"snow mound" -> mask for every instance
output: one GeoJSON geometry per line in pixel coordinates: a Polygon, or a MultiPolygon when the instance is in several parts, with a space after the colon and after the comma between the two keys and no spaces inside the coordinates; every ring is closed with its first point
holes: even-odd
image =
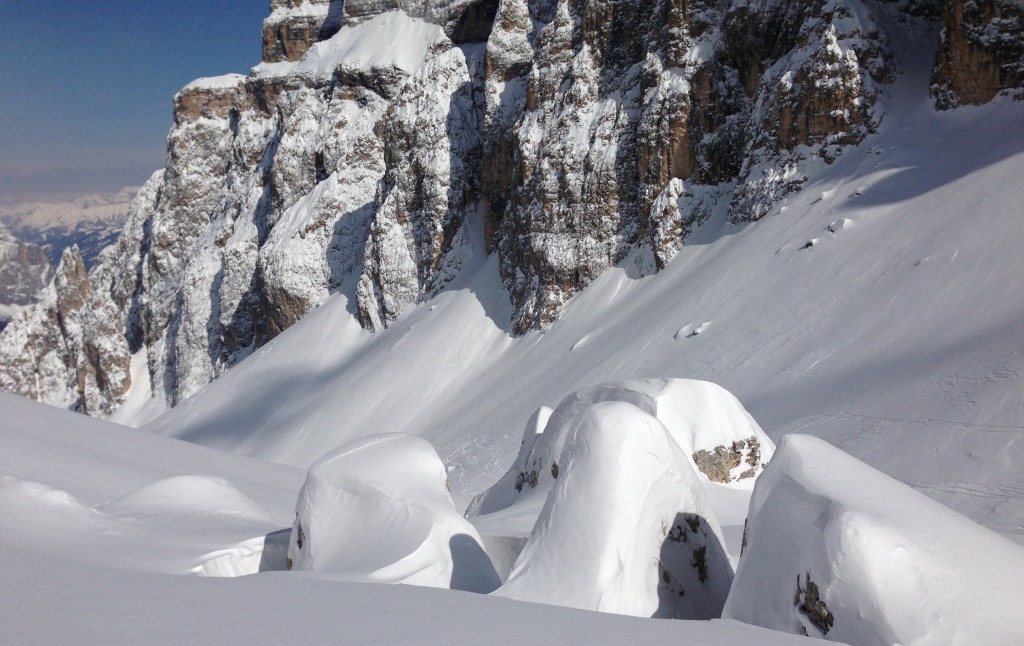
{"type": "Polygon", "coordinates": [[[300,492],[288,552],[291,569],[338,574],[351,581],[400,583],[483,592],[493,591],[500,583],[472,525],[457,513],[446,485],[446,470],[432,446],[423,439],[397,434],[385,434],[366,437],[345,445],[314,463],[300,492]]]}
{"type": "Polygon", "coordinates": [[[224,478],[212,476],[184,475],[163,479],[135,490],[101,507],[100,511],[117,516],[128,516],[146,514],[224,514],[257,519],[267,518],[265,512],[249,498],[224,478]]]}
{"type": "Polygon", "coordinates": [[[631,403],[607,400],[584,407],[565,425],[566,435],[558,469],[551,469],[555,484],[507,583],[495,593],[509,598],[624,614],[706,620],[720,616],[734,574],[718,527],[699,478],[687,458],[661,421],[631,403]]]}
{"type": "Polygon", "coordinates": [[[588,407],[599,402],[614,401],[629,403],[659,420],[685,455],[701,472],[703,479],[734,485],[757,476],[774,453],[774,444],[732,394],[716,384],[699,380],[651,378],[604,384],[580,390],[566,397],[553,412],[546,411],[535,414],[528,425],[518,456],[512,467],[496,484],[473,500],[467,512],[470,518],[493,513],[536,497],[546,497],[556,479],[553,473],[564,460],[565,445],[578,414],[588,407]]]}
{"type": "Polygon", "coordinates": [[[1024,616],[1020,611],[1020,576],[1024,569],[1024,549],[816,438],[791,434],[783,439],[770,467],[756,483],[749,511],[748,543],[723,614],[727,617],[777,630],[821,636],[855,644],[1020,643],[1024,635],[1024,616]]]}

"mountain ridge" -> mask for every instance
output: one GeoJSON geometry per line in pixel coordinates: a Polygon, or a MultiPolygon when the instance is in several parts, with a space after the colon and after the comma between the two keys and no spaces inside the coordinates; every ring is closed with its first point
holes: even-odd
{"type": "MultiPolygon", "coordinates": [[[[288,328],[333,292],[346,292],[362,326],[380,331],[410,306],[435,295],[474,262],[473,223],[482,214],[484,252],[498,257],[502,288],[511,298],[513,334],[549,326],[572,296],[610,268],[627,262],[641,276],[661,271],[700,225],[724,208],[732,224],[758,220],[808,180],[808,169],[833,160],[874,131],[885,117],[887,87],[900,72],[879,21],[928,25],[963,14],[962,2],[940,10],[930,3],[780,2],[634,5],[609,1],[579,6],[573,2],[349,2],[274,2],[264,29],[264,61],[249,74],[203,79],[188,85],[175,98],[175,123],[168,140],[168,165],[139,191],[124,232],[89,280],[91,290],[102,295],[114,339],[67,338],[47,347],[24,341],[54,336],[31,328],[47,318],[23,314],[22,330],[0,338],[0,354],[16,374],[44,373],[45,389],[8,377],[4,388],[92,413],[111,413],[126,399],[129,381],[97,373],[97,392],[85,398],[74,368],[87,345],[109,347],[117,375],[130,375],[131,356],[145,349],[153,398],[174,406],[288,328]],[[391,52],[367,46],[383,38],[398,39],[391,52]],[[482,29],[493,7],[493,30],[482,29]]],[[[991,97],[1003,87],[964,95],[941,84],[957,61],[1003,66],[1006,36],[992,41],[942,36],[932,86],[941,108],[991,97]]],[[[1001,10],[964,17],[962,26],[1002,20],[1001,10]]],[[[1021,79],[1004,73],[988,85],[1015,87],[1021,79]]]]}

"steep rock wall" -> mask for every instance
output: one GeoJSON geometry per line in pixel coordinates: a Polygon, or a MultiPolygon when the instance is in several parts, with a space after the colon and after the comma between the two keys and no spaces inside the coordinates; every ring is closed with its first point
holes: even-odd
{"type": "MultiPolygon", "coordinates": [[[[872,131],[881,116],[885,83],[896,73],[870,5],[858,0],[764,0],[752,3],[602,0],[378,0],[320,1],[273,0],[264,31],[264,61],[249,74],[197,80],[177,94],[166,166],[138,193],[122,236],[95,265],[76,315],[89,324],[62,326],[57,303],[69,286],[54,283],[50,299],[0,336],[0,359],[9,367],[0,385],[29,396],[96,414],[116,409],[127,393],[129,356],[145,350],[154,396],[173,406],[274,337],[335,291],[346,293],[364,328],[386,328],[410,305],[438,293],[478,246],[469,231],[483,229],[486,252],[498,254],[501,275],[514,307],[512,330],[517,334],[552,323],[565,301],[609,267],[627,262],[638,275],[660,270],[713,211],[726,212],[733,223],[757,220],[803,181],[802,163],[813,156],[829,161],[872,131]]],[[[900,11],[930,16],[912,2],[900,11]]]]}

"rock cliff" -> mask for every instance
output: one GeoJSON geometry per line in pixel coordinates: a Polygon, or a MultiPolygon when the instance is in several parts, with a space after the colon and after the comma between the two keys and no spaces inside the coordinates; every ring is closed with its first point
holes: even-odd
{"type": "Polygon", "coordinates": [[[1024,6],[1016,0],[954,0],[942,3],[941,16],[942,31],[932,82],[932,93],[939,108],[946,109],[960,105],[986,103],[1004,90],[1015,90],[1018,98],[1022,96],[1020,91],[1024,84],[1024,6]]]}
{"type": "MultiPolygon", "coordinates": [[[[0,336],[5,388],[88,412],[105,412],[117,407],[127,391],[129,355],[145,350],[154,396],[173,406],[288,327],[333,292],[345,292],[364,328],[387,327],[410,305],[438,293],[473,254],[497,253],[503,282],[515,309],[511,329],[518,334],[551,324],[565,301],[609,267],[625,263],[638,275],[657,271],[670,261],[696,226],[717,211],[736,223],[759,220],[788,192],[800,188],[807,159],[830,161],[873,131],[884,111],[885,84],[897,73],[875,15],[878,6],[861,0],[726,2],[719,0],[433,0],[416,4],[405,0],[273,0],[263,31],[263,61],[248,74],[199,79],[177,93],[166,166],[137,194],[123,234],[81,282],[80,327],[62,325],[60,276],[76,263],[65,257],[50,299],[0,336]]],[[[974,57],[972,65],[1003,70],[1021,38],[1004,23],[1016,14],[1004,7],[985,20],[1013,43],[974,57]]],[[[886,7],[936,21],[934,7],[910,3],[886,7]]],[[[951,78],[939,53],[936,78],[951,78]]],[[[1000,71],[1000,83],[1020,83],[1020,77],[1000,71]]],[[[942,47],[953,48],[954,32],[947,27],[942,47]]]]}
{"type": "Polygon", "coordinates": [[[0,223],[0,331],[5,326],[8,320],[20,309],[36,302],[40,293],[52,279],[53,271],[44,251],[41,247],[18,239],[5,227],[0,223]]]}

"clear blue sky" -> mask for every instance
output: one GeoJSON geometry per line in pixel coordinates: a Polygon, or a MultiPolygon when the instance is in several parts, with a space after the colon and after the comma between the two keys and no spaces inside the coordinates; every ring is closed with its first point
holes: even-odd
{"type": "Polygon", "coordinates": [[[165,138],[171,125],[173,95],[193,78],[246,71],[260,61],[261,21],[269,12],[269,0],[66,0],[58,2],[0,1],[0,192],[0,200],[28,195],[65,195],[86,192],[112,192],[125,185],[139,185],[164,164],[165,138]]]}

